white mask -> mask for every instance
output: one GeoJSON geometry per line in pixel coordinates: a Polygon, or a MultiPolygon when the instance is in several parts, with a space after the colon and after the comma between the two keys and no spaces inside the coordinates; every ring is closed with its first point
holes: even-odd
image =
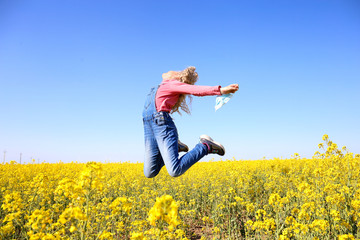
{"type": "Polygon", "coordinates": [[[219,95],[216,99],[215,110],[216,111],[229,101],[230,99],[233,95],[234,94],[230,93],[228,94],[224,94],[220,96],[219,95]]]}

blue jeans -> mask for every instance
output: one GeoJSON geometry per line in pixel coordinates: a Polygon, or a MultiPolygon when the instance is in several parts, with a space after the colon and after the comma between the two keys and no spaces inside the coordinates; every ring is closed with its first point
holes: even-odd
{"type": "Polygon", "coordinates": [[[154,87],[148,96],[144,106],[143,117],[145,145],[144,175],[149,178],[155,177],[164,165],[165,165],[170,176],[175,177],[180,176],[203,157],[208,154],[208,150],[206,146],[200,143],[197,144],[194,149],[193,149],[179,158],[178,147],[178,133],[175,125],[169,113],[165,112],[156,112],[155,101],[156,90],[154,87]]]}

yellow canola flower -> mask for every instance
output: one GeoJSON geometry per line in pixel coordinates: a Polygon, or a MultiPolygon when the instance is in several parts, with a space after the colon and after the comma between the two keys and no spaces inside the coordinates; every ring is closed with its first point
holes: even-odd
{"type": "Polygon", "coordinates": [[[324,134],[322,139],[323,141],[327,141],[328,139],[328,135],[326,134],[324,134]]]}
{"type": "Polygon", "coordinates": [[[180,222],[178,216],[178,205],[174,199],[169,195],[165,195],[157,199],[153,207],[150,209],[149,214],[148,221],[149,221],[151,225],[155,226],[158,220],[159,221],[165,221],[169,226],[169,230],[172,231],[180,222]]]}
{"type": "Polygon", "coordinates": [[[319,232],[325,232],[329,227],[329,222],[327,220],[317,219],[318,220],[314,220],[310,226],[312,228],[316,231],[319,232]]]}
{"type": "Polygon", "coordinates": [[[69,230],[72,234],[74,232],[78,229],[76,227],[72,225],[69,230]]]}
{"type": "Polygon", "coordinates": [[[360,211],[360,200],[353,200],[351,203],[351,205],[355,210],[360,211]]]}
{"type": "Polygon", "coordinates": [[[113,234],[112,233],[107,231],[103,231],[99,237],[100,240],[110,240],[114,239],[113,236],[113,234]]]}
{"type": "Polygon", "coordinates": [[[1,208],[5,211],[9,212],[13,212],[20,211],[23,207],[23,201],[19,192],[12,192],[14,193],[6,194],[4,197],[3,203],[1,206],[1,208]]]}
{"type": "Polygon", "coordinates": [[[10,235],[14,233],[15,233],[15,227],[13,226],[13,222],[11,221],[9,222],[5,225],[1,227],[0,228],[0,237],[1,235],[3,236],[10,235]]]}
{"type": "Polygon", "coordinates": [[[271,194],[269,198],[269,204],[275,206],[279,205],[281,202],[281,198],[279,194],[275,193],[276,194],[271,194]]]}
{"type": "Polygon", "coordinates": [[[141,232],[134,232],[130,234],[132,235],[131,236],[130,239],[133,240],[143,240],[147,239],[145,238],[143,233],[141,232]]]}
{"type": "Polygon", "coordinates": [[[122,210],[128,214],[130,214],[130,212],[132,208],[132,204],[130,200],[124,197],[117,197],[109,206],[109,207],[112,211],[113,214],[120,214],[118,213],[122,210]]]}
{"type": "Polygon", "coordinates": [[[69,221],[73,219],[81,220],[85,220],[87,219],[86,216],[79,207],[72,207],[65,209],[65,211],[59,216],[59,220],[58,221],[62,224],[64,224],[69,221]]]}
{"type": "Polygon", "coordinates": [[[339,235],[338,238],[340,240],[355,240],[354,236],[351,234],[342,234],[344,235],[339,235]]]}
{"type": "Polygon", "coordinates": [[[26,225],[29,226],[34,230],[44,230],[48,225],[52,223],[52,221],[49,210],[47,211],[36,209],[29,218],[29,219],[26,225]]]}

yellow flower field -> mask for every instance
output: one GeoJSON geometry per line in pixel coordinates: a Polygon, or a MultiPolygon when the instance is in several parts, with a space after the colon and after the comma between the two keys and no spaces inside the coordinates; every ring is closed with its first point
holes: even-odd
{"type": "Polygon", "coordinates": [[[301,159],[297,153],[290,159],[281,159],[250,161],[242,161],[232,160],[198,163],[182,176],[175,178],[170,177],[164,168],[155,179],[148,179],[143,176],[143,163],[96,163],[18,164],[14,162],[0,165],[0,239],[342,239],[360,239],[360,156],[347,152],[345,147],[341,150],[324,135],[324,143],[319,144],[320,152],[315,153],[313,159],[301,159]]]}

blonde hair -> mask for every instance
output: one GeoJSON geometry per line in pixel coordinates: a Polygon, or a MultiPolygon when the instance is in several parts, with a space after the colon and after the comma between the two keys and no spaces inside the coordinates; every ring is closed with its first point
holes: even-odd
{"type": "MultiPolygon", "coordinates": [[[[194,85],[198,79],[198,74],[199,73],[195,72],[196,68],[192,66],[185,68],[184,70],[179,72],[179,75],[178,80],[181,82],[189,84],[194,85]]],[[[179,108],[185,112],[189,114],[190,114],[189,104],[190,106],[193,98],[189,95],[185,94],[180,94],[178,100],[174,106],[173,107],[171,113],[173,113],[177,112],[181,115],[179,108]]]]}

